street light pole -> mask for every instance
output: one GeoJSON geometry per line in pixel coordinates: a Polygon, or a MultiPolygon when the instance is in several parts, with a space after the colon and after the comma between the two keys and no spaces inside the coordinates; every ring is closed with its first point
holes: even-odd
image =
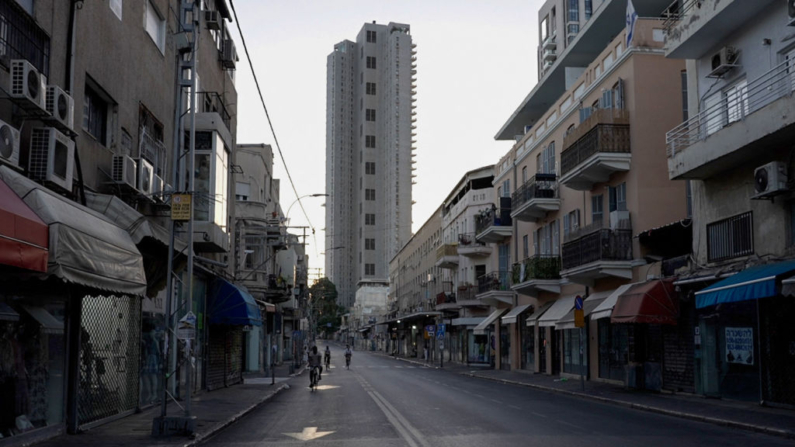
{"type": "Polygon", "coordinates": [[[293,202],[291,204],[288,208],[287,212],[285,215],[285,220],[289,221],[289,217],[290,211],[294,204],[300,201],[301,199],[309,197],[328,197],[329,195],[330,194],[320,193],[316,193],[314,194],[310,194],[299,197],[293,202]]]}

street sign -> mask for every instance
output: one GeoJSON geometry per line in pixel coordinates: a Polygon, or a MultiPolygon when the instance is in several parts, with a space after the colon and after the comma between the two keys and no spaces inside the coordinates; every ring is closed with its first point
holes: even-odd
{"type": "Polygon", "coordinates": [[[578,294],[575,298],[575,309],[578,310],[582,310],[583,308],[583,298],[579,295],[578,294]]]}
{"type": "Polygon", "coordinates": [[[578,310],[576,308],[574,313],[575,319],[575,327],[580,328],[584,328],[585,326],[584,315],[584,311],[581,309],[578,310]]]}
{"type": "Polygon", "coordinates": [[[424,329],[425,335],[424,339],[429,339],[434,337],[435,331],[436,330],[435,325],[426,325],[424,329]]]}
{"type": "Polygon", "coordinates": [[[446,326],[445,324],[440,324],[437,326],[436,337],[438,340],[442,340],[445,338],[445,334],[446,326]]]}
{"type": "Polygon", "coordinates": [[[196,315],[190,311],[180,319],[177,325],[176,335],[178,339],[183,340],[191,340],[196,338],[196,324],[197,320],[196,315]]]}
{"type": "Polygon", "coordinates": [[[171,219],[175,221],[189,221],[191,218],[191,194],[172,194],[171,215],[171,219]]]}

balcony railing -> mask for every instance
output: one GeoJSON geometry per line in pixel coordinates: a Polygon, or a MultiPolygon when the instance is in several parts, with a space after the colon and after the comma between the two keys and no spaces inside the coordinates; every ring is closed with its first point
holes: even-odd
{"type": "Polygon", "coordinates": [[[512,220],[510,216],[510,209],[504,210],[494,208],[484,211],[476,217],[476,234],[480,234],[489,228],[493,226],[510,227],[512,224],[512,220]]]}
{"type": "Polygon", "coordinates": [[[478,292],[478,287],[474,285],[466,283],[458,285],[456,292],[457,301],[466,301],[475,299],[478,292]]]}
{"type": "Polygon", "coordinates": [[[751,211],[715,222],[707,225],[708,259],[709,262],[716,262],[753,254],[754,252],[753,235],[753,215],[751,211]]]}
{"type": "Polygon", "coordinates": [[[761,109],[780,98],[791,95],[795,81],[793,74],[794,61],[789,60],[784,62],[757,78],[749,82],[744,90],[726,95],[715,104],[707,108],[666,133],[667,153],[670,158],[734,122],[744,120],[747,116],[761,109]]]}
{"type": "Polygon", "coordinates": [[[197,92],[197,98],[198,112],[203,113],[218,113],[227,128],[231,131],[231,117],[224,104],[222,96],[216,92],[197,92]]]}
{"type": "Polygon", "coordinates": [[[485,246],[485,244],[476,240],[475,234],[468,233],[466,234],[459,234],[458,239],[459,247],[466,247],[485,246]]]}
{"type": "Polygon", "coordinates": [[[567,174],[596,153],[631,153],[629,121],[627,111],[620,109],[603,109],[596,111],[576,129],[564,139],[564,149],[561,155],[561,176],[567,174]]]}
{"type": "Polygon", "coordinates": [[[547,199],[558,198],[558,187],[556,174],[537,173],[537,174],[520,186],[512,195],[512,207],[514,210],[533,199],[537,199],[542,198],[547,199]]]}
{"type": "Polygon", "coordinates": [[[512,284],[515,285],[531,280],[549,280],[560,279],[561,259],[559,255],[535,255],[513,265],[512,274],[512,284]],[[522,265],[524,265],[524,272],[522,272],[522,265]]]}
{"type": "Polygon", "coordinates": [[[507,271],[497,271],[489,273],[478,278],[478,293],[480,294],[492,291],[506,291],[510,290],[510,272],[506,270],[507,271]]]}
{"type": "Polygon", "coordinates": [[[701,0],[676,0],[662,13],[663,21],[663,28],[665,32],[665,35],[670,35],[671,32],[688,13],[695,8],[700,6],[702,2],[701,0]]]}
{"type": "Polygon", "coordinates": [[[20,5],[13,1],[2,1],[0,5],[0,53],[4,59],[24,59],[28,61],[42,74],[49,77],[50,59],[50,39],[46,32],[37,25],[36,20],[25,12],[20,5]]]}
{"type": "Polygon", "coordinates": [[[448,256],[455,257],[459,256],[458,255],[457,245],[447,244],[443,244],[437,248],[436,253],[436,261],[448,256]]]}
{"type": "Polygon", "coordinates": [[[567,270],[598,261],[628,261],[633,259],[632,250],[632,229],[626,229],[612,230],[608,229],[601,229],[564,244],[562,248],[562,269],[567,270]]]}

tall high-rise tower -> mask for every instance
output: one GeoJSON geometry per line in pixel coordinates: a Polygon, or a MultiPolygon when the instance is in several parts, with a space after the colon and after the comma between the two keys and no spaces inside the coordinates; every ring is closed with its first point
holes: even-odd
{"type": "Polygon", "coordinates": [[[415,129],[414,107],[416,83],[415,52],[409,25],[393,23],[379,25],[374,22],[363,26],[354,42],[346,40],[336,44],[327,59],[326,191],[329,195],[326,206],[325,270],[328,277],[337,287],[339,304],[348,307],[353,305],[359,282],[388,282],[388,263],[411,236],[412,182],[412,163],[415,129]]]}

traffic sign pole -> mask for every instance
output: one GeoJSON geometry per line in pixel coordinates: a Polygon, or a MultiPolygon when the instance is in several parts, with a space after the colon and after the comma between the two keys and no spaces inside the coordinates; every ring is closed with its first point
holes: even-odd
{"type": "Polygon", "coordinates": [[[575,327],[580,329],[580,334],[579,352],[580,356],[581,382],[582,391],[585,392],[584,375],[585,370],[584,359],[585,329],[583,298],[578,294],[575,298],[575,327]]]}

